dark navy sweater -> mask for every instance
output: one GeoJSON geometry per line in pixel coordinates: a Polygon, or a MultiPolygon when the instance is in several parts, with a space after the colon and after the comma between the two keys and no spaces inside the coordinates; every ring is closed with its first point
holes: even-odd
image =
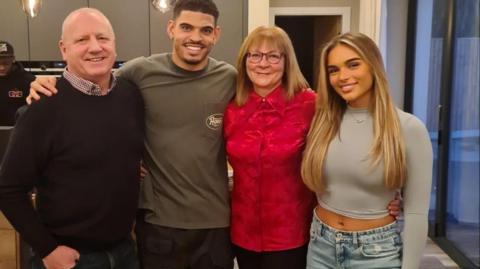
{"type": "Polygon", "coordinates": [[[130,233],[136,212],[139,186],[139,165],[143,151],[144,115],[143,102],[137,88],[124,80],[119,79],[114,89],[107,96],[89,96],[73,88],[68,81],[62,78],[57,82],[58,94],[51,98],[43,98],[28,108],[20,117],[13,131],[0,171],[0,209],[26,242],[30,244],[36,253],[42,257],[46,256],[59,245],[66,245],[85,252],[105,249],[125,239],[130,233]],[[33,208],[26,194],[35,187],[37,191],[37,211],[33,208]]]}

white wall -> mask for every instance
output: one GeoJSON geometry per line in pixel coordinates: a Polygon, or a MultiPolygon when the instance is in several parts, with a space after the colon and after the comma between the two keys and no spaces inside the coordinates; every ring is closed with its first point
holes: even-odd
{"type": "Polygon", "coordinates": [[[268,25],[269,21],[269,0],[248,0],[248,32],[250,32],[254,29],[259,26],[266,25],[268,25]]]}

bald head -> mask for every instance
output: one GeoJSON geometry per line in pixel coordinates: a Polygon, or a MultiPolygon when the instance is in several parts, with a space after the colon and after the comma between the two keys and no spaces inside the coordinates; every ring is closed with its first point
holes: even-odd
{"type": "Polygon", "coordinates": [[[90,8],[82,8],[74,11],[69,14],[64,21],[62,27],[62,36],[59,45],[63,58],[67,64],[67,68],[69,72],[79,77],[99,85],[102,89],[108,88],[111,77],[111,70],[116,59],[115,38],[112,27],[108,19],[98,10],[90,8]]]}
{"type": "Polygon", "coordinates": [[[114,32],[110,22],[106,16],[100,11],[97,9],[85,7],[86,8],[81,8],[73,11],[65,18],[63,22],[62,27],[61,39],[64,39],[65,34],[68,34],[69,30],[73,23],[75,25],[79,18],[83,18],[94,17],[102,21],[107,25],[110,30],[112,35],[114,36],[114,32]]]}

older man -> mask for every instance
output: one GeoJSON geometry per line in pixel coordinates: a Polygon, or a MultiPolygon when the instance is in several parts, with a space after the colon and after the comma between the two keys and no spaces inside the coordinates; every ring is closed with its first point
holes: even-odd
{"type": "Polygon", "coordinates": [[[47,98],[35,103],[20,117],[14,130],[0,172],[0,208],[15,228],[32,247],[36,255],[32,268],[62,269],[66,268],[93,269],[113,268],[122,269],[137,268],[137,262],[130,234],[137,207],[139,183],[138,178],[140,161],[143,150],[143,103],[138,89],[124,80],[114,78],[111,74],[111,68],[115,60],[115,36],[110,22],[99,10],[83,8],[69,14],[63,23],[61,39],[59,45],[63,57],[68,67],[56,84],[60,91],[54,98],[47,98]],[[33,207],[26,195],[34,187],[37,191],[37,212],[33,207]]]}

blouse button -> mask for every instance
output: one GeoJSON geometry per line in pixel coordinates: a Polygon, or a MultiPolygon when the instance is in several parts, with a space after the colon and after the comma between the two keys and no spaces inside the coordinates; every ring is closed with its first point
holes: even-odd
{"type": "Polygon", "coordinates": [[[265,102],[266,101],[265,98],[262,98],[262,102],[265,102]]]}

